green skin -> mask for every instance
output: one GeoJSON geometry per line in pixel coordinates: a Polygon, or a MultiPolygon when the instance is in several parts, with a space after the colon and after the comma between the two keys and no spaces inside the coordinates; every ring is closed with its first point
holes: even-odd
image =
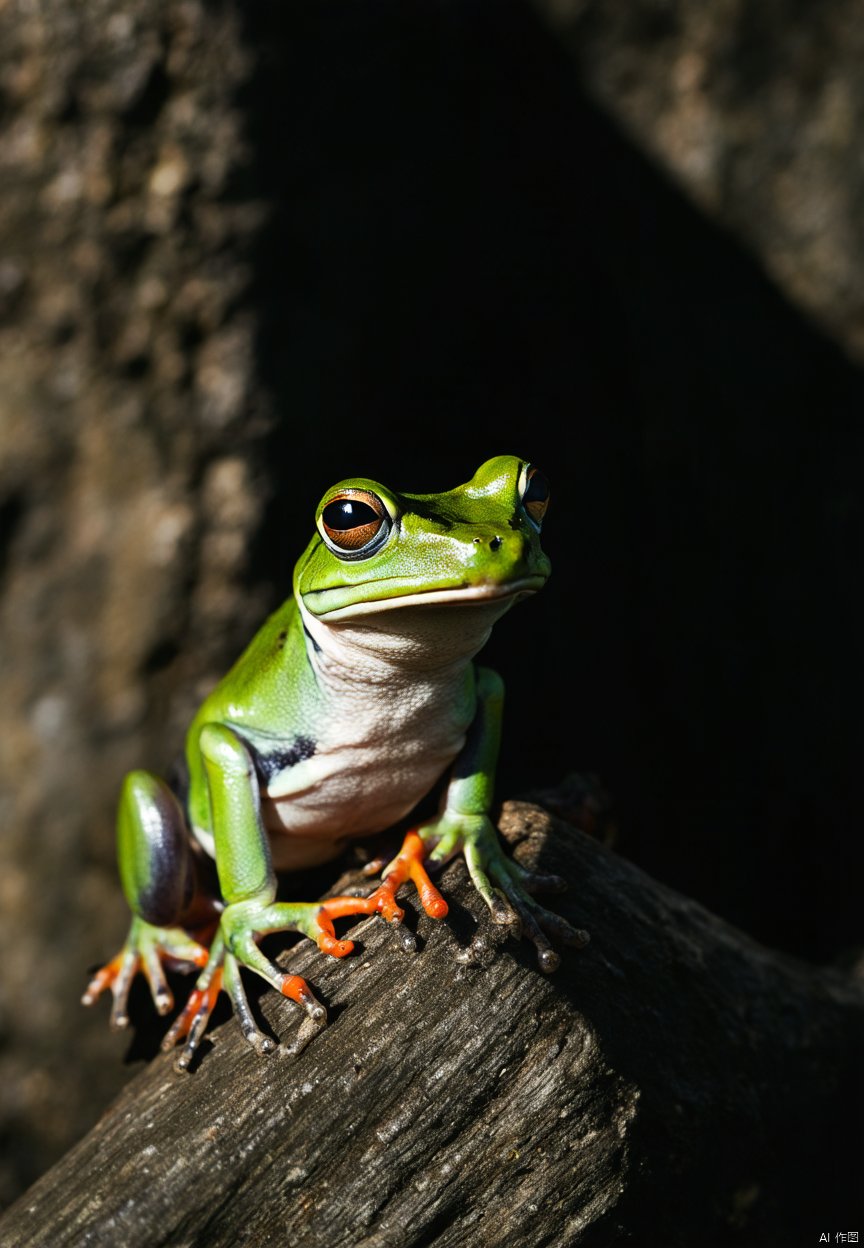
{"type": "MultiPolygon", "coordinates": [[[[238,970],[243,965],[304,1006],[309,1018],[299,1048],[327,1016],[307,988],[288,992],[285,973],[261,953],[256,942],[265,932],[292,929],[318,940],[323,933],[320,902],[276,903],[276,870],[309,866],[336,856],[352,837],[381,831],[406,815],[449,769],[449,777],[439,813],[416,829],[434,864],[461,852],[494,921],[520,927],[536,944],[542,970],[553,970],[558,960],[544,931],[578,947],[586,937],[538,905],[530,893],[562,882],[526,872],[503,853],[491,816],[504,687],[497,674],[472,662],[494,623],[515,602],[541,588],[551,569],[538,535],[549,492],[541,475],[517,457],[501,456],[486,462],[467,484],[438,495],[399,495],[366,478],[343,481],[327,492],[316,512],[316,534],[295,567],[293,596],[267,621],[238,662],[204,702],[188,730],[185,753],[189,779],[186,812],[163,780],[143,771],[126,777],[118,817],[118,857],[123,888],[133,914],[129,938],[113,966],[114,1026],[125,1026],[128,985],[138,969],[145,971],[157,1009],[166,1013],[173,1003],[161,962],[196,962],[202,969],[194,991],[194,1017],[181,1016],[165,1043],[188,1036],[178,1066],[186,1069],[203,1032],[222,977],[247,1040],[262,1053],[274,1046],[254,1025],[238,970]],[[218,926],[209,953],[189,935],[200,845],[215,858],[221,895],[211,912],[218,926]]],[[[97,976],[84,999],[89,1004],[109,982],[97,976]]]]}

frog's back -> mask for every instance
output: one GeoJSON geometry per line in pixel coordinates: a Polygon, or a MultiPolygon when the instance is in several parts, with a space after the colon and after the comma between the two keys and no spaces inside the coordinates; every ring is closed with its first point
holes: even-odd
{"type": "Polygon", "coordinates": [[[201,726],[208,722],[230,723],[265,735],[293,729],[292,718],[303,714],[304,702],[314,697],[316,685],[315,678],[308,661],[302,620],[295,601],[291,597],[270,616],[235,663],[202,703],[190,727],[189,738],[196,738],[201,726]]]}

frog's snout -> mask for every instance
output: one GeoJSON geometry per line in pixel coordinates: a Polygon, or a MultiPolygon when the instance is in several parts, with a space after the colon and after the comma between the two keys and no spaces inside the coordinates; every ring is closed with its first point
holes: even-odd
{"type": "Polygon", "coordinates": [[[548,560],[529,539],[526,534],[518,530],[510,532],[489,526],[485,532],[473,535],[467,562],[470,569],[469,577],[471,581],[499,583],[527,575],[548,576],[548,560]]]}

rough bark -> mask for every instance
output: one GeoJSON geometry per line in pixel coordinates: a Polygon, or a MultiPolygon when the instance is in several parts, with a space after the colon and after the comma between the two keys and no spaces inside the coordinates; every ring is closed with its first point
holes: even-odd
{"type": "MultiPolygon", "coordinates": [[[[89,1136],[15,1204],[0,1222],[0,1241],[17,1246],[273,1245],[385,1248],[413,1245],[512,1244],[769,1245],[796,1242],[829,1211],[832,1225],[854,1225],[854,1150],[843,1136],[844,1110],[854,1095],[864,1020],[864,993],[849,979],[777,956],[652,879],[585,834],[531,803],[507,803],[501,825],[523,862],[566,872],[574,886],[559,907],[570,919],[591,926],[593,942],[548,979],[539,974],[525,944],[503,943],[484,966],[460,966],[452,957],[469,939],[477,901],[458,862],[447,869],[443,882],[454,901],[452,919],[438,926],[420,919],[421,953],[403,955],[377,920],[356,928],[363,950],[344,962],[327,961],[308,944],[290,954],[291,967],[312,979],[331,1010],[331,1024],[298,1058],[253,1056],[231,1020],[220,1026],[192,1076],[175,1075],[169,1057],[160,1057],[127,1087],[89,1136]]],[[[259,1006],[275,1033],[286,1039],[296,1024],[286,1003],[265,992],[259,1006]]]]}

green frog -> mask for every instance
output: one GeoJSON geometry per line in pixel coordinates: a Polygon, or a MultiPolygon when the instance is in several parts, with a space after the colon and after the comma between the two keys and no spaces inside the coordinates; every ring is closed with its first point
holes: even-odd
{"type": "Polygon", "coordinates": [[[539,539],[551,492],[544,473],[525,460],[505,454],[482,464],[470,481],[445,493],[422,495],[399,493],[365,477],[341,481],[326,492],[315,513],[315,534],[293,570],[293,595],[269,618],[238,661],[202,704],[187,732],[183,781],[172,786],[148,771],[132,771],[123,782],[117,825],[119,871],[133,921],[122,951],[94,975],[82,1000],[89,1005],[108,987],[113,994],[112,1026],[128,1025],[128,989],[142,970],[160,1015],[174,1008],[164,966],[199,967],[195,988],[162,1043],[166,1051],[183,1042],[176,1066],[188,1070],[220,992],[227,991],[246,1040],[262,1055],[276,1046],[253,1019],[239,969],[246,967],[303,1008],[307,1017],[292,1048],[300,1048],[326,1021],[326,1011],[303,978],[284,971],[261,951],[258,940],[270,932],[298,930],[335,958],[351,953],[353,942],[336,936],[335,919],[380,913],[409,950],[413,945],[396,898],[401,884],[412,881],[427,914],[441,920],[448,908],[427,869],[460,853],[493,921],[520,929],[535,945],[541,970],[553,971],[560,961],[548,935],[577,947],[588,937],[537,902],[533,893],[564,882],[528,872],[506,854],[490,817],[501,728],[503,681],[493,670],[474,664],[494,625],[514,604],[542,589],[551,569],[539,539]],[[305,869],[337,857],[351,839],[380,832],[403,820],[444,778],[439,812],[412,828],[370,896],[291,902],[276,901],[277,872],[305,869]]]}

